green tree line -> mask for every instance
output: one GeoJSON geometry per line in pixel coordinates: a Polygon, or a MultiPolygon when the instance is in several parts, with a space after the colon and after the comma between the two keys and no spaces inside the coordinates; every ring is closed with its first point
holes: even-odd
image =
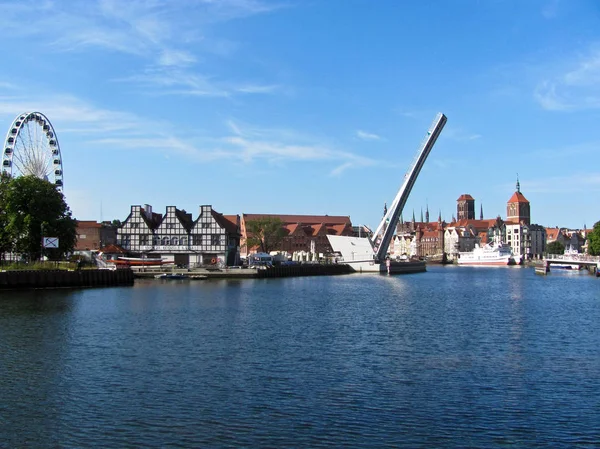
{"type": "Polygon", "coordinates": [[[12,178],[4,174],[0,175],[0,260],[4,259],[7,253],[17,253],[24,259],[30,261],[39,259],[42,255],[42,237],[58,237],[59,248],[48,248],[43,250],[45,256],[52,260],[58,260],[74,250],[76,239],[76,230],[77,222],[73,217],[62,193],[56,190],[53,184],[45,180],[32,176],[25,176],[12,178]]]}
{"type": "Polygon", "coordinates": [[[588,254],[596,256],[600,255],[600,221],[595,223],[592,231],[587,235],[588,243],[588,254]]]}

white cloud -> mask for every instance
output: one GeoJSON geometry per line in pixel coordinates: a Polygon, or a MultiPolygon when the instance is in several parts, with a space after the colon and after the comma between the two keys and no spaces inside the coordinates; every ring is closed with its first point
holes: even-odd
{"type": "Polygon", "coordinates": [[[588,194],[594,192],[600,192],[600,172],[583,173],[579,172],[563,176],[549,177],[541,179],[527,180],[524,183],[521,179],[521,186],[526,184],[527,192],[536,193],[584,193],[588,194]]]}
{"type": "Polygon", "coordinates": [[[580,60],[569,68],[554,76],[540,81],[534,91],[534,98],[544,109],[556,111],[573,111],[600,108],[600,49],[596,49],[580,60]]]}
{"type": "Polygon", "coordinates": [[[276,92],[280,86],[273,83],[231,82],[226,80],[212,81],[216,77],[192,69],[199,59],[202,52],[229,56],[237,47],[237,43],[213,37],[207,39],[198,31],[214,27],[215,23],[268,12],[284,7],[281,3],[258,0],[200,0],[186,3],[184,8],[181,3],[162,0],[130,0],[126,2],[119,0],[101,0],[85,2],[37,2],[24,0],[16,5],[12,2],[0,2],[4,17],[4,32],[16,37],[33,38],[55,51],[70,52],[85,52],[91,47],[137,56],[130,61],[139,66],[134,69],[136,74],[120,76],[115,80],[141,82],[146,87],[178,87],[165,90],[160,94],[207,96],[228,96],[234,94],[266,94],[276,92]]]}
{"type": "Polygon", "coordinates": [[[186,51],[180,50],[175,50],[165,49],[160,56],[158,61],[159,65],[164,66],[178,66],[182,67],[185,66],[190,65],[196,62],[196,57],[192,54],[186,51]]]}
{"type": "Polygon", "coordinates": [[[278,90],[281,87],[278,85],[265,85],[252,84],[248,85],[243,85],[235,87],[232,90],[242,93],[253,94],[265,94],[272,93],[278,90]]]}
{"type": "Polygon", "coordinates": [[[472,141],[480,139],[482,135],[476,133],[472,133],[462,130],[464,129],[446,126],[441,136],[449,139],[460,142],[465,142],[472,141]]]}
{"type": "Polygon", "coordinates": [[[367,132],[362,130],[357,130],[356,133],[357,137],[361,139],[362,140],[368,141],[381,140],[380,136],[376,134],[367,132]]]}
{"type": "Polygon", "coordinates": [[[545,4],[542,9],[542,14],[544,18],[548,19],[552,19],[556,18],[558,14],[559,0],[551,0],[545,4]]]}
{"type": "Polygon", "coordinates": [[[353,165],[351,162],[347,162],[340,165],[335,168],[330,172],[330,176],[332,176],[339,177],[342,173],[348,169],[353,167],[353,165]]]}

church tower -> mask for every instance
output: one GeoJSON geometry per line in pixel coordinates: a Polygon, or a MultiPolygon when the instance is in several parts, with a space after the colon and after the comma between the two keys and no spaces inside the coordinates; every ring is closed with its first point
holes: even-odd
{"type": "Polygon", "coordinates": [[[475,200],[471,195],[467,194],[463,194],[458,198],[457,203],[457,220],[467,219],[471,220],[475,219],[475,200]]]}
{"type": "Polygon", "coordinates": [[[520,191],[520,184],[517,176],[516,190],[507,203],[507,222],[519,223],[522,222],[527,225],[530,225],[530,204],[529,202],[520,191]]]}

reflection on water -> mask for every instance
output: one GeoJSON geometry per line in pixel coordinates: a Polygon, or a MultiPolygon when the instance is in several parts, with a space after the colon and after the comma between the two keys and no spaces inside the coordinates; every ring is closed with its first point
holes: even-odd
{"type": "Polygon", "coordinates": [[[600,442],[600,308],[598,280],[588,276],[535,276],[532,270],[517,268],[480,270],[467,267],[430,267],[427,273],[411,276],[355,275],[351,276],[227,281],[175,282],[140,281],[132,288],[12,292],[0,296],[0,447],[84,447],[94,445],[110,447],[400,447],[587,446],[600,442]]]}

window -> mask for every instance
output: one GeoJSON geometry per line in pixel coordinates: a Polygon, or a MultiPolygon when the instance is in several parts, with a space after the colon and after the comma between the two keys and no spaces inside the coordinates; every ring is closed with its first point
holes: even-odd
{"type": "Polygon", "coordinates": [[[211,226],[210,225],[207,221],[206,223],[202,223],[202,227],[203,229],[207,229],[211,226]]]}
{"type": "Polygon", "coordinates": [[[192,244],[196,246],[200,246],[202,243],[202,236],[200,235],[193,235],[192,238],[193,243],[192,244]]]}
{"type": "Polygon", "coordinates": [[[140,235],[140,245],[148,245],[149,236],[147,235],[140,235]]]}
{"type": "Polygon", "coordinates": [[[176,237],[172,237],[171,240],[171,245],[176,246],[179,244],[179,239],[176,237]]]}
{"type": "Polygon", "coordinates": [[[211,244],[212,246],[216,246],[220,245],[220,235],[214,235],[214,233],[211,237],[211,244]]]}
{"type": "Polygon", "coordinates": [[[164,246],[170,245],[169,244],[169,237],[166,236],[162,238],[161,244],[164,246]]]}

